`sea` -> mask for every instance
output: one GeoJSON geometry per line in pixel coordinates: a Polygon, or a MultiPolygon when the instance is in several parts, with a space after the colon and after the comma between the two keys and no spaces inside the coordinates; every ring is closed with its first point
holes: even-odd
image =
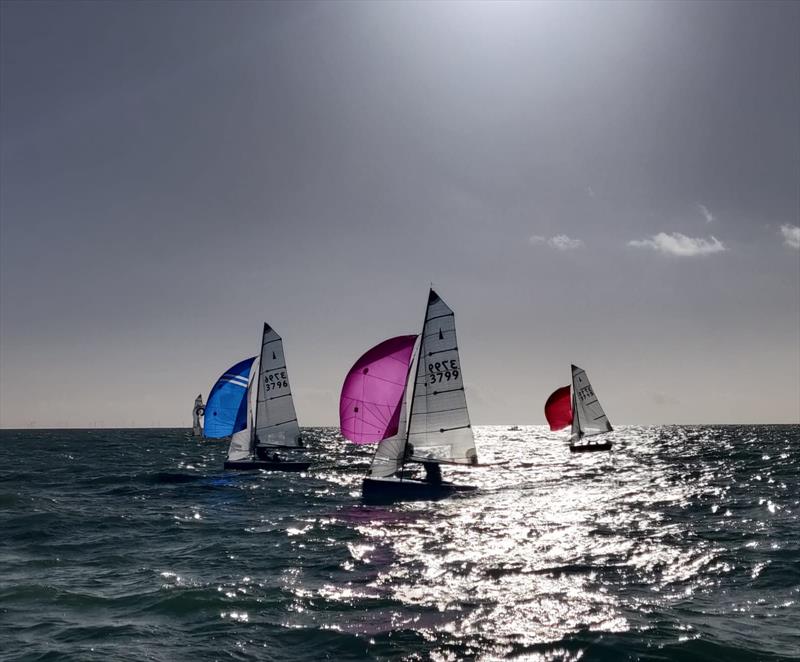
{"type": "Polygon", "coordinates": [[[304,430],[313,464],[306,474],[224,472],[225,442],[195,440],[183,429],[0,430],[0,659],[5,661],[406,660],[564,660],[742,661],[800,660],[800,426],[625,426],[614,432],[612,452],[570,454],[564,435],[536,426],[475,428],[480,468],[444,468],[445,478],[480,489],[444,500],[369,506],[360,501],[361,482],[373,449],[344,442],[336,429],[314,428],[304,430]]]}

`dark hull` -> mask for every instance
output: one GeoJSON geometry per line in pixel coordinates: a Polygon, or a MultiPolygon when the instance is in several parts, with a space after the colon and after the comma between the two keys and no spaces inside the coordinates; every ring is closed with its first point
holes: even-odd
{"type": "Polygon", "coordinates": [[[396,501],[425,500],[433,500],[445,498],[461,492],[471,492],[476,490],[476,486],[458,485],[446,482],[439,484],[434,484],[419,480],[409,479],[395,479],[365,478],[362,485],[362,499],[368,503],[390,503],[396,501]]]}
{"type": "Polygon", "coordinates": [[[300,462],[282,461],[278,462],[255,460],[257,461],[226,461],[224,464],[224,470],[260,470],[273,471],[302,472],[307,470],[311,464],[310,462],[300,462]]]}
{"type": "Polygon", "coordinates": [[[612,446],[612,442],[603,442],[605,443],[593,444],[589,443],[583,444],[570,444],[569,448],[571,452],[582,452],[605,451],[611,450],[612,446]]]}

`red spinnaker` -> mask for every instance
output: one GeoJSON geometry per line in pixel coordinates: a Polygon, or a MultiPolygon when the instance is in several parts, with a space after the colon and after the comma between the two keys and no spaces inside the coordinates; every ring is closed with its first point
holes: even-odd
{"type": "Polygon", "coordinates": [[[552,431],[560,430],[572,424],[573,416],[571,402],[570,386],[565,386],[558,389],[552,393],[546,402],[545,407],[545,415],[552,431]]]}

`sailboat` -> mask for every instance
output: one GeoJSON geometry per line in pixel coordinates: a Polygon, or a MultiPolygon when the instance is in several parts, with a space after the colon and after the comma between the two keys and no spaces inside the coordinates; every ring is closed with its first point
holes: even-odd
{"type": "Polygon", "coordinates": [[[257,357],[251,357],[235,364],[226,370],[214,384],[209,394],[205,409],[205,414],[203,424],[203,436],[207,439],[223,439],[246,427],[247,419],[247,396],[251,367],[257,357]]]}
{"type": "Polygon", "coordinates": [[[246,398],[247,407],[244,429],[233,432],[224,469],[245,470],[261,469],[287,471],[305,471],[310,466],[310,462],[287,461],[276,455],[279,449],[300,449],[304,448],[296,415],[285,360],[282,339],[266,322],[263,327],[261,351],[258,359],[253,362],[250,368],[246,398]]]}
{"type": "Polygon", "coordinates": [[[369,471],[362,484],[363,499],[373,502],[441,498],[457,492],[476,490],[473,486],[458,485],[442,480],[440,466],[444,464],[476,465],[478,460],[464,390],[453,312],[435,291],[430,289],[421,337],[410,335],[391,338],[375,346],[358,359],[345,377],[340,400],[340,427],[344,437],[358,444],[378,443],[369,471]],[[406,392],[414,361],[416,365],[409,412],[406,417],[406,392]],[[421,464],[427,473],[423,479],[413,477],[406,466],[421,464]]]}
{"type": "Polygon", "coordinates": [[[595,436],[614,431],[593,389],[585,371],[576,365],[572,365],[572,392],[570,398],[570,386],[561,387],[552,393],[545,404],[545,414],[552,431],[556,431],[571,425],[569,447],[572,452],[605,451],[611,449],[612,443],[608,440],[597,440],[595,436]]]}
{"type": "Polygon", "coordinates": [[[203,433],[203,429],[199,418],[204,415],[205,409],[203,403],[202,394],[199,394],[195,400],[193,408],[193,437],[202,437],[203,433]]]}

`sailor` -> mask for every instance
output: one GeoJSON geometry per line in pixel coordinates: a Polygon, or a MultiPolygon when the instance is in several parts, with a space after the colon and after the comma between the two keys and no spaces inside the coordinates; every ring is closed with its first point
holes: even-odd
{"type": "Polygon", "coordinates": [[[422,463],[426,473],[425,477],[425,481],[434,485],[442,485],[442,476],[439,463],[435,462],[424,462],[422,463]]]}

